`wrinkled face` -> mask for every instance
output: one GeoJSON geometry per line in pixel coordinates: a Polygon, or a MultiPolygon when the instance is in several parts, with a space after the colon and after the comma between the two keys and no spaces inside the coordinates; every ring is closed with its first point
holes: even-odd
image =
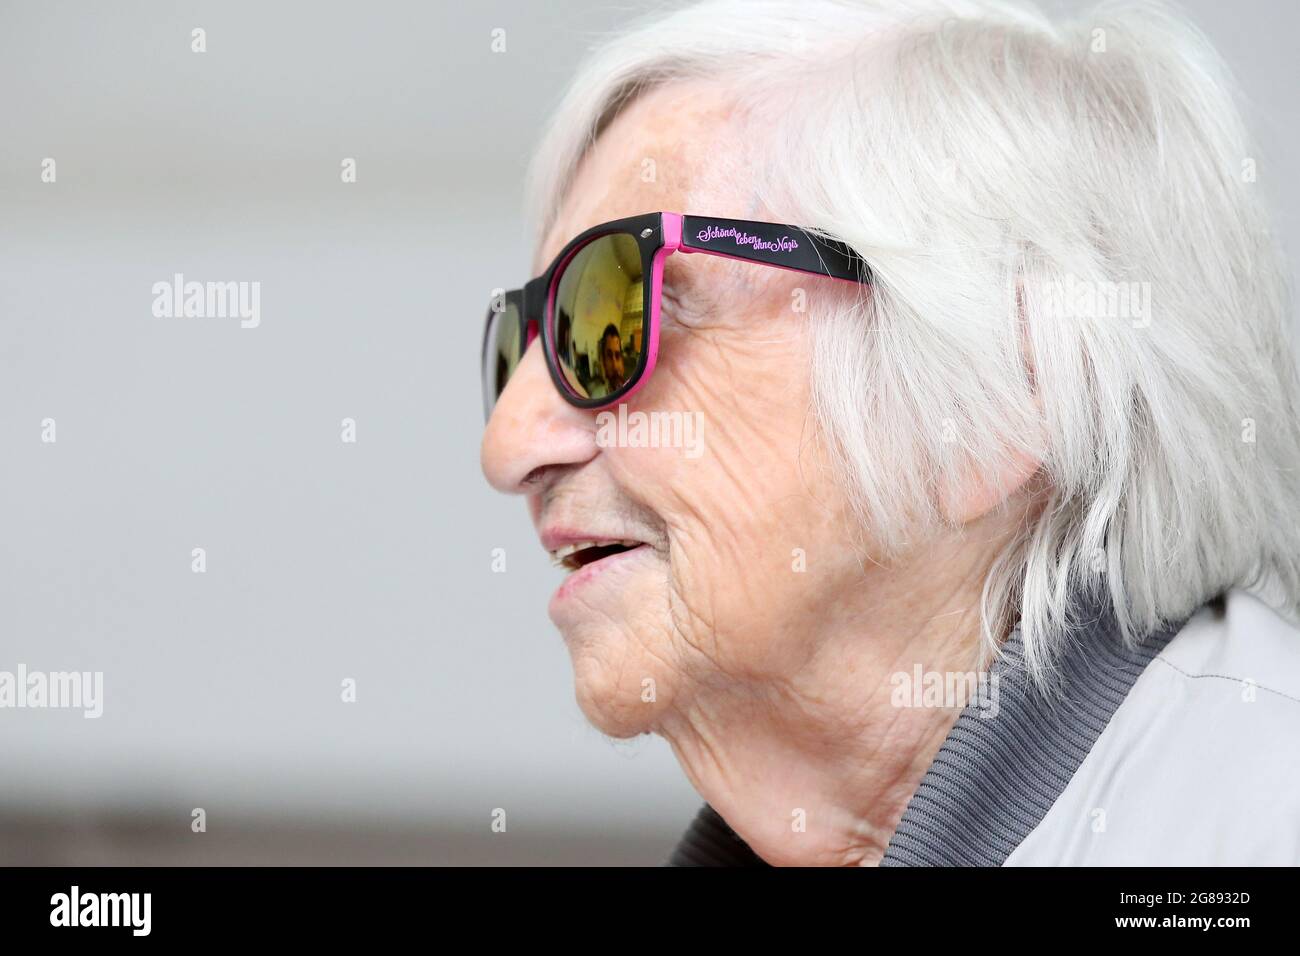
{"type": "MultiPolygon", "coordinates": [[[[543,547],[563,559],[566,575],[548,608],[572,655],[578,700],[588,718],[606,733],[622,736],[659,729],[671,715],[707,707],[709,696],[742,684],[769,692],[797,675],[818,651],[816,623],[835,617],[838,596],[861,586],[861,566],[850,545],[851,521],[810,414],[810,341],[799,302],[840,294],[831,280],[705,256],[673,255],[666,261],[659,362],[652,378],[621,413],[578,410],[561,399],[548,376],[539,340],[534,340],[495,408],[481,447],[484,471],[497,489],[525,495],[543,547]],[[654,441],[657,414],[661,440],[654,441]]],[[[658,210],[755,219],[772,217],[751,202],[743,171],[723,165],[745,147],[728,120],[729,106],[707,90],[674,86],[644,95],[609,125],[582,163],[529,274],[539,274],[568,240],[591,225],[658,210]]],[[[622,353],[604,358],[606,376],[621,376],[622,353]]]]}

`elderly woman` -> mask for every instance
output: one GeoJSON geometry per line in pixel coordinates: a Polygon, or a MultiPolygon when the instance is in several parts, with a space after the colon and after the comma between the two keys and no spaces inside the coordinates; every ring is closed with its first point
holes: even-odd
{"type": "Polygon", "coordinates": [[[531,281],[493,302],[484,343],[484,471],[496,489],[525,496],[542,545],[569,571],[548,609],[571,653],[580,708],[607,735],[662,734],[707,805],[675,853],[676,863],[871,864],[1300,863],[1300,632],[1300,433],[1284,274],[1224,65],[1200,35],[1162,9],[1109,7],[1066,26],[1028,8],[975,0],[738,3],[722,0],[680,10],[612,41],[581,70],[534,160],[539,233],[531,281]],[[677,442],[683,420],[698,424],[696,456],[677,442]]]}

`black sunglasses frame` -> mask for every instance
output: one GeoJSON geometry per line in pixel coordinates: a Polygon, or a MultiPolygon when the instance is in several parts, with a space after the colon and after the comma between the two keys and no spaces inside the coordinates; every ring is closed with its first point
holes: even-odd
{"type": "Polygon", "coordinates": [[[862,284],[871,283],[871,270],[865,261],[847,244],[809,229],[783,224],[655,212],[602,223],[583,232],[566,244],[543,274],[527,282],[522,289],[507,290],[496,297],[488,310],[481,351],[485,412],[489,418],[497,397],[488,395],[487,353],[492,344],[495,315],[503,320],[513,304],[519,325],[520,361],[536,336],[540,334],[551,380],[566,401],[579,408],[594,410],[618,404],[646,383],[657,360],[663,263],[674,252],[709,254],[862,284]],[[625,383],[613,393],[592,398],[577,395],[564,378],[558,362],[552,318],[556,288],[565,268],[579,251],[594,240],[614,234],[625,234],[637,241],[642,267],[644,332],[637,365],[625,383]]]}

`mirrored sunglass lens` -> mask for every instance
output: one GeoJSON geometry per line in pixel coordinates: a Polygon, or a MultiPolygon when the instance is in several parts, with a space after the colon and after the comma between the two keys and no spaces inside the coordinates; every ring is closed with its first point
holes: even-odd
{"type": "Polygon", "coordinates": [[[621,390],[638,369],[645,340],[644,292],[641,251],[635,238],[628,234],[611,234],[589,242],[573,256],[561,275],[554,301],[553,339],[557,363],[563,378],[574,395],[582,399],[609,396],[621,390]]]}
{"type": "Polygon", "coordinates": [[[483,382],[484,388],[485,412],[490,412],[520,361],[522,350],[518,307],[512,302],[494,311],[488,335],[488,346],[484,356],[483,382]]]}

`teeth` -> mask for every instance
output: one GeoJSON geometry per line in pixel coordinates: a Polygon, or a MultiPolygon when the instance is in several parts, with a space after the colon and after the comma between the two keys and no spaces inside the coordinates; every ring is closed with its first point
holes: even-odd
{"type": "Polygon", "coordinates": [[[606,547],[614,544],[630,548],[639,546],[642,542],[628,539],[621,540],[585,541],[563,546],[551,552],[551,556],[554,563],[559,566],[565,566],[565,560],[577,552],[594,547],[606,547]]]}

